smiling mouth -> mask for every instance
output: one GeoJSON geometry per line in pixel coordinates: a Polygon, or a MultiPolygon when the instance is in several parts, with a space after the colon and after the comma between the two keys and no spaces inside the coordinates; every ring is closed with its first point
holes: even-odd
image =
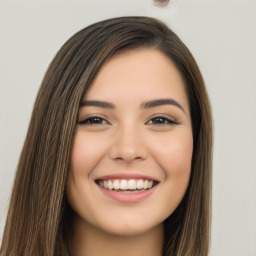
{"type": "Polygon", "coordinates": [[[136,193],[152,189],[152,188],[158,184],[158,182],[156,181],[145,179],[109,179],[107,180],[96,180],[96,183],[101,187],[107,190],[110,190],[118,192],[129,193],[136,193]]]}

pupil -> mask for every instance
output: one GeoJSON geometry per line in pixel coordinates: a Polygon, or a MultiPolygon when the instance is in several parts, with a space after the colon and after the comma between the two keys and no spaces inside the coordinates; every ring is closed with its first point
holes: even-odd
{"type": "Polygon", "coordinates": [[[101,123],[101,120],[98,118],[94,118],[90,121],[93,123],[97,123],[97,124],[101,123]]]}
{"type": "Polygon", "coordinates": [[[159,123],[157,124],[161,123],[161,124],[165,123],[165,120],[162,118],[156,118],[154,121],[155,124],[159,123]]]}

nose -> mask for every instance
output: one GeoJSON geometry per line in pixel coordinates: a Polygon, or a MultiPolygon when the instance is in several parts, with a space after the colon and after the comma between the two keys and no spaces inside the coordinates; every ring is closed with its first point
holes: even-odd
{"type": "Polygon", "coordinates": [[[134,127],[129,126],[131,127],[128,127],[120,128],[115,135],[115,137],[110,149],[109,154],[111,159],[116,160],[122,161],[126,163],[130,163],[134,161],[144,160],[148,157],[148,152],[146,144],[140,131],[134,127]]]}

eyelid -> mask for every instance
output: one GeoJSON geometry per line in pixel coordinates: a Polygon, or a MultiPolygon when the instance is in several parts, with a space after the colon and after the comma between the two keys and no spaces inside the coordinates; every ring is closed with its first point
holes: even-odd
{"type": "MultiPolygon", "coordinates": [[[[171,116],[166,114],[156,114],[152,116],[144,123],[147,125],[176,125],[180,124],[179,122],[175,120],[176,119],[171,116]],[[167,123],[158,123],[160,124],[154,123],[148,123],[154,119],[155,119],[159,118],[163,119],[167,121],[167,123]]],[[[111,125],[111,124],[104,115],[103,117],[102,114],[92,114],[82,117],[80,122],[78,119],[78,124],[85,125],[97,126],[104,125],[111,125]],[[94,123],[96,124],[90,123],[85,123],[89,120],[94,118],[96,119],[100,119],[105,123],[94,123]]]]}
{"type": "Polygon", "coordinates": [[[176,118],[171,117],[170,115],[164,114],[157,114],[155,115],[150,117],[148,121],[144,124],[150,124],[148,123],[154,119],[159,118],[161,118],[166,120],[169,122],[166,124],[151,124],[154,125],[177,125],[180,123],[174,119],[176,118]]]}
{"type": "Polygon", "coordinates": [[[81,119],[81,121],[78,120],[78,124],[85,125],[89,125],[93,126],[93,125],[95,126],[100,125],[104,125],[108,124],[108,125],[112,124],[107,120],[107,118],[102,116],[99,114],[93,114],[86,116],[81,119]],[[99,119],[100,119],[106,122],[107,123],[99,124],[93,124],[87,123],[85,122],[91,119],[94,119],[92,118],[99,119]]]}

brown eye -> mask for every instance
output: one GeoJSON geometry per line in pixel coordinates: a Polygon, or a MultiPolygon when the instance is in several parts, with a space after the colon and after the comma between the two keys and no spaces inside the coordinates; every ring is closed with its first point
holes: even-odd
{"type": "Polygon", "coordinates": [[[160,125],[167,125],[178,124],[177,122],[171,119],[164,117],[158,116],[160,117],[155,117],[151,119],[147,122],[147,124],[160,125]]]}
{"type": "Polygon", "coordinates": [[[110,124],[103,118],[99,117],[95,116],[96,117],[91,117],[84,120],[80,122],[79,123],[79,124],[90,125],[99,125],[110,124]]]}

